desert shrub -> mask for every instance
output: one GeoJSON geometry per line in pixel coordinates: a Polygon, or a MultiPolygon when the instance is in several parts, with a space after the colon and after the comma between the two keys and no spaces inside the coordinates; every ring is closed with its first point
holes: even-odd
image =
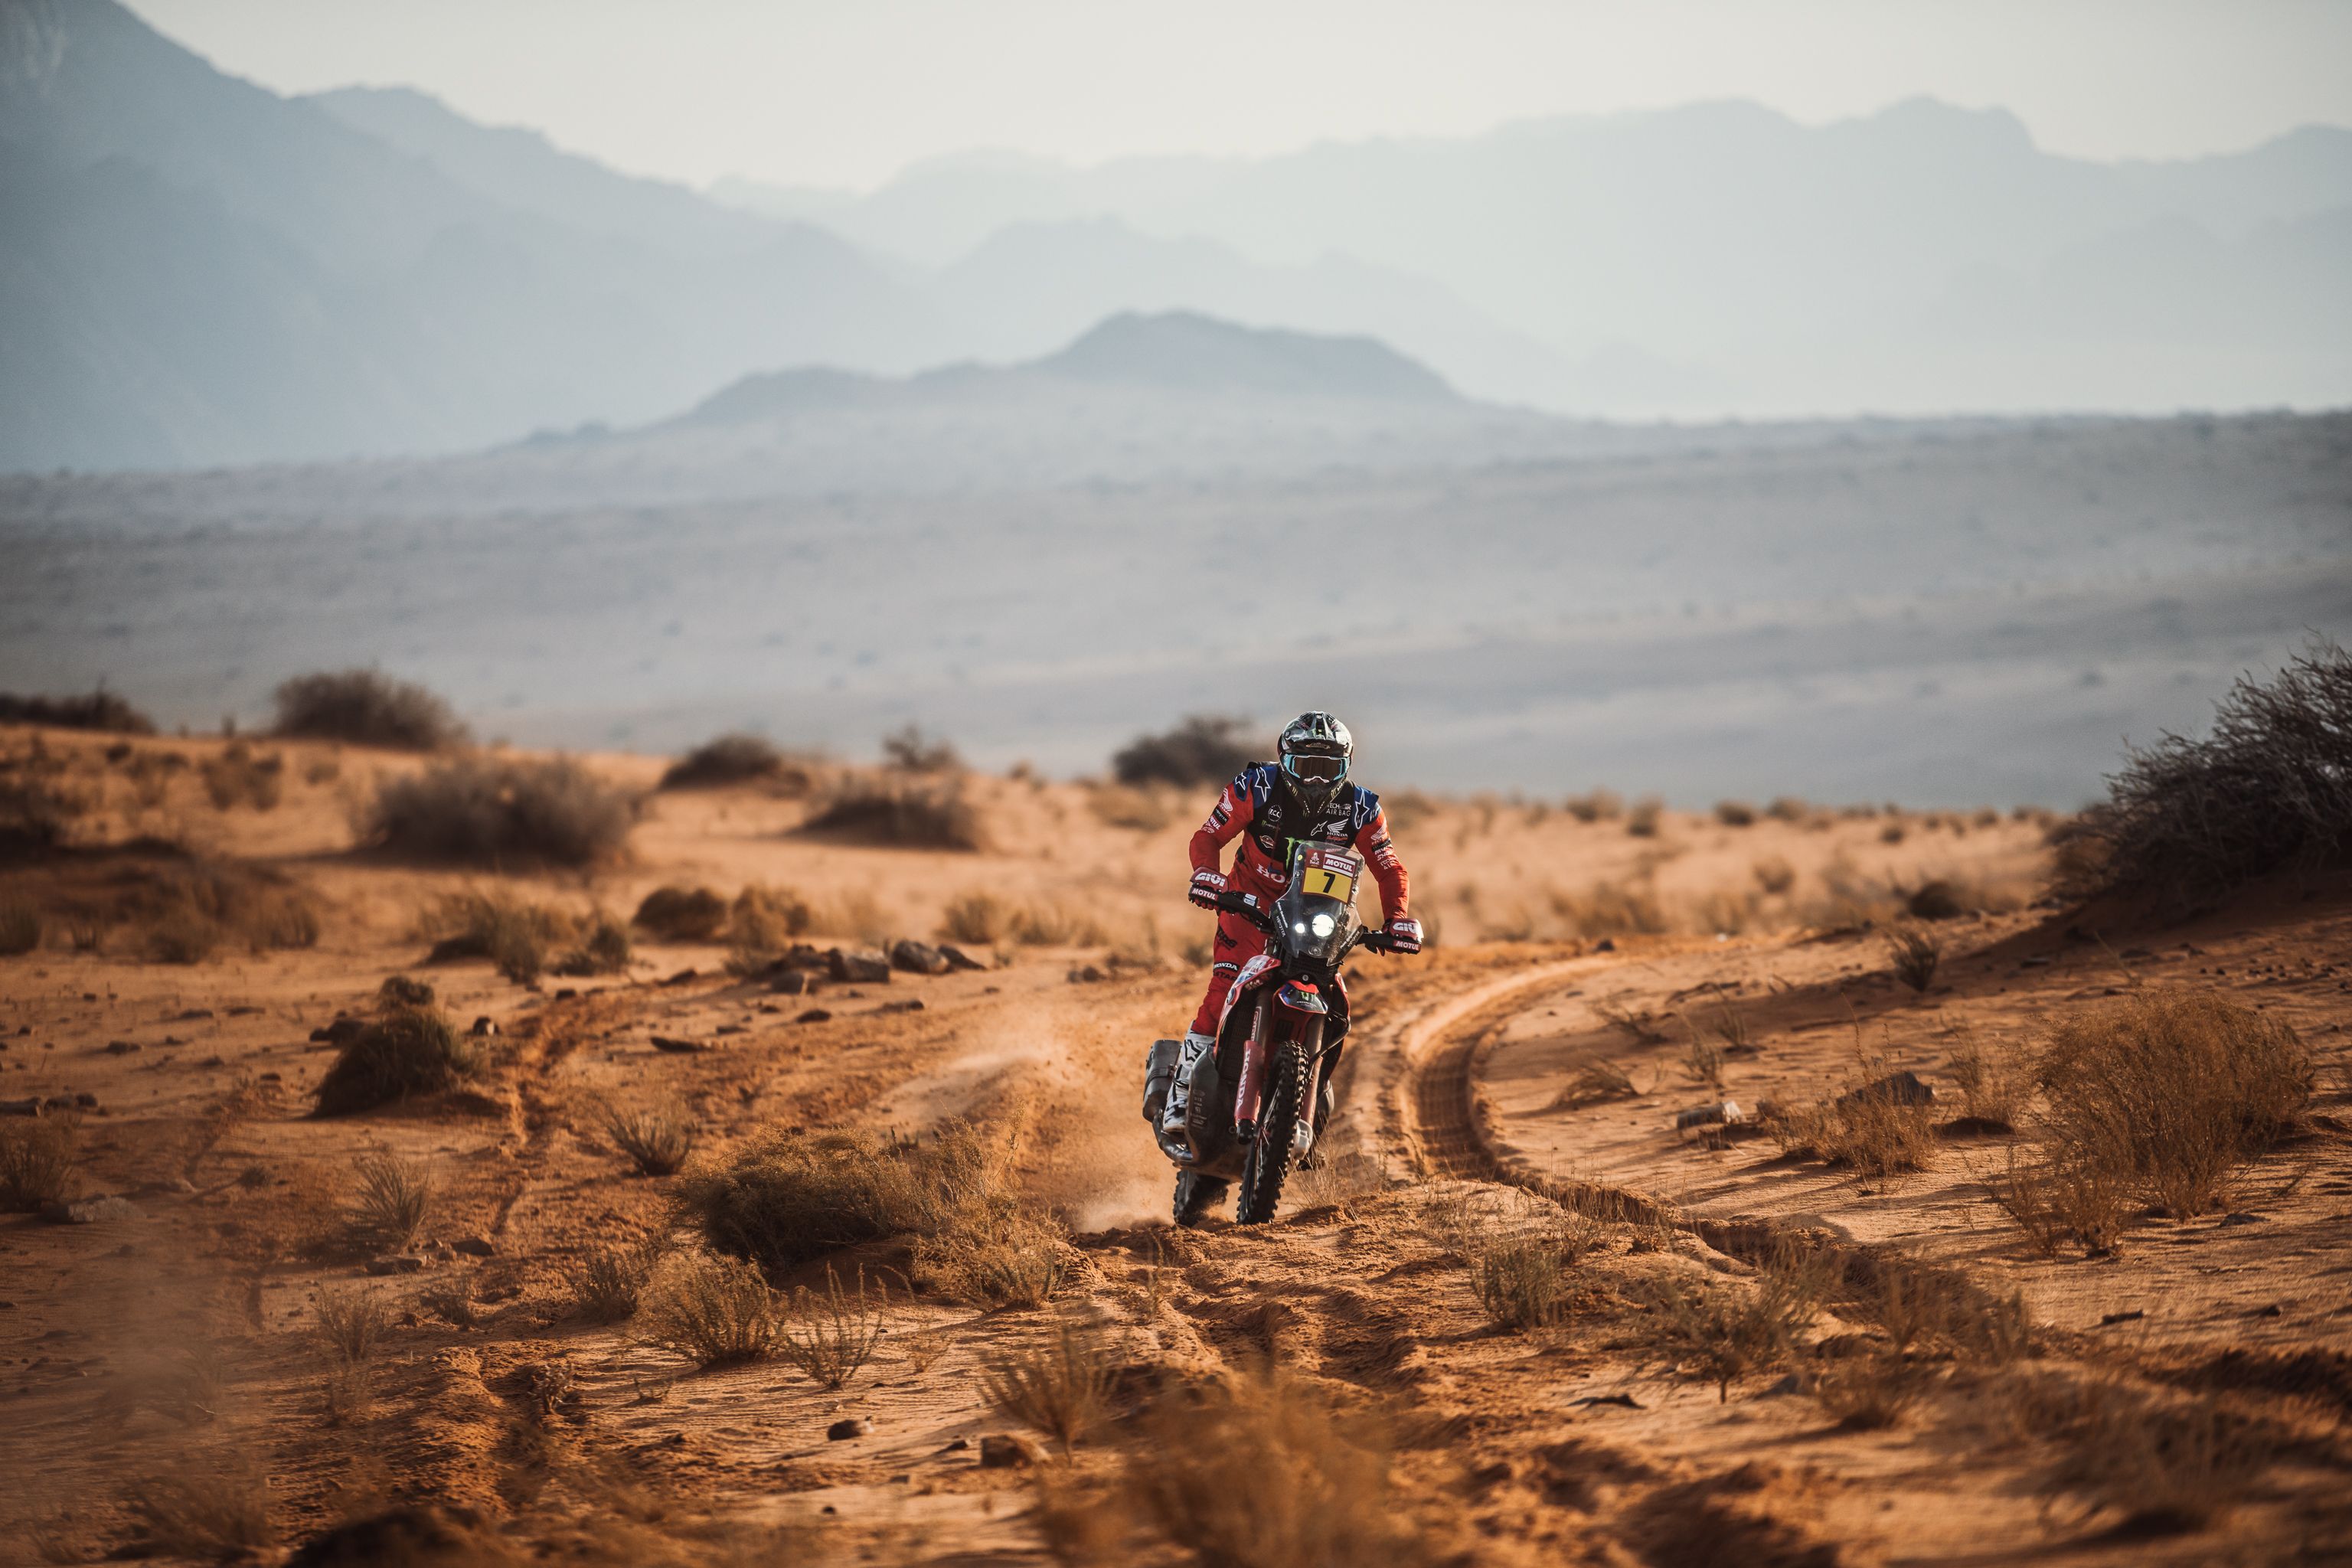
{"type": "Polygon", "coordinates": [[[602,1323],[625,1321],[635,1315],[647,1285],[665,1253],[660,1244],[656,1242],[594,1246],[567,1260],[566,1281],[574,1311],[588,1321],[602,1323]]]}
{"type": "Polygon", "coordinates": [[[1948,879],[1930,879],[1904,897],[1906,913],[1918,920],[1936,921],[1953,919],[1968,911],[1959,889],[1948,879]]]}
{"type": "Polygon", "coordinates": [[[1003,1194],[1002,1158],[969,1123],[950,1122],[923,1141],[900,1141],[864,1131],[775,1131],[740,1144],[725,1163],[687,1173],[677,1200],[716,1250],[753,1261],[778,1277],[840,1247],[896,1237],[936,1234],[1003,1194]]]}
{"type": "Polygon", "coordinates": [[[728,921],[729,905],[719,894],[706,888],[688,889],[673,885],[661,887],[646,895],[633,917],[633,922],[665,942],[704,942],[715,940],[728,921]]]}
{"type": "Polygon", "coordinates": [[[1809,1391],[1823,1410],[1843,1427],[1852,1430],[1877,1430],[1895,1426],[1916,1399],[1922,1385],[1921,1371],[1899,1354],[1875,1352],[1846,1357],[1817,1367],[1808,1380],[1809,1391]]]}
{"type": "Polygon", "coordinates": [[[915,1237],[912,1259],[915,1281],[950,1298],[983,1306],[1037,1307],[1048,1302],[1064,1282],[1064,1233],[1051,1222],[1022,1208],[1002,1195],[955,1214],[934,1232],[915,1237]]]}
{"type": "Polygon", "coordinates": [[[1780,1107],[1766,1123],[1767,1130],[1786,1153],[1853,1169],[1865,1178],[1881,1179],[1925,1168],[1936,1149],[1931,1103],[1913,1103],[1884,1084],[1894,1069],[1890,1058],[1863,1047],[1856,1026],[1855,1068],[1843,1093],[1833,1100],[1780,1107]]]}
{"type": "Polygon", "coordinates": [[[678,1257],[658,1270],[647,1289],[638,1315],[647,1341],[683,1354],[705,1368],[757,1359],[770,1353],[776,1342],[778,1325],[773,1295],[758,1269],[735,1258],[695,1255],[678,1257]]]}
{"type": "Polygon", "coordinates": [[[1254,759],[1247,735],[1248,721],[1230,716],[1192,715],[1166,732],[1139,736],[1112,757],[1113,774],[1121,783],[1131,786],[1160,782],[1176,785],[1222,784],[1234,777],[1254,759]]]}
{"type": "Polygon", "coordinates": [[[436,1190],[427,1166],[382,1152],[362,1156],[354,1165],[356,1182],[350,1211],[351,1228],[357,1238],[381,1251],[398,1251],[411,1244],[422,1228],[436,1190]]]}
{"type": "Polygon", "coordinates": [[[241,804],[261,811],[274,809],[282,796],[284,761],[279,754],[257,755],[243,742],[237,740],[202,763],[197,770],[214,807],[226,811],[241,804]]]}
{"type": "Polygon", "coordinates": [[[2291,1027],[2206,990],[2159,989],[2137,992],[2084,1007],[2063,1018],[2047,1035],[2035,1076],[2046,1100],[2046,1139],[2061,1160],[2108,1171],[2177,1218],[2210,1209],[2235,1168],[2262,1153],[2289,1127],[2309,1101],[2315,1076],[2311,1055],[2291,1027]]]}
{"type": "Polygon", "coordinates": [[[772,1348],[779,1358],[800,1370],[827,1390],[838,1391],[866,1363],[880,1342],[886,1331],[877,1300],[871,1300],[862,1268],[856,1275],[854,1289],[845,1290],[836,1274],[828,1267],[824,1291],[797,1289],[772,1348]]]}
{"type": "Polygon", "coordinates": [[[318,1115],[328,1116],[352,1113],[415,1096],[446,1091],[479,1070],[479,1058],[468,1040],[454,1032],[446,1017],[436,1009],[393,1006],[367,1024],[341,1047],[316,1091],[318,1115]]]}
{"type": "Polygon", "coordinates": [[[1641,837],[1654,837],[1660,830],[1664,807],[1663,802],[1655,797],[1645,797],[1635,803],[1626,816],[1626,829],[1631,836],[1641,837]]]}
{"type": "Polygon", "coordinates": [[[990,945],[1011,940],[1017,910],[1010,901],[987,892],[974,892],[951,899],[944,909],[940,929],[942,935],[958,942],[990,945]]]}
{"type": "Polygon", "coordinates": [[[313,1329],[331,1358],[345,1363],[360,1363],[373,1359],[390,1324],[388,1310],[381,1298],[362,1289],[327,1288],[321,1290],[313,1308],[313,1329]]]}
{"type": "Polygon", "coordinates": [[[985,842],[979,816],[957,782],[930,783],[851,778],[843,781],[803,825],[801,831],[863,844],[977,851],[985,842]]]}
{"type": "Polygon", "coordinates": [[[2277,1438],[2255,1420],[2208,1397],[2169,1398],[2126,1385],[2110,1376],[2076,1377],[2050,1373],[2015,1378],[2004,1390],[2011,1422],[2020,1435],[2046,1441],[2057,1451],[2040,1479],[2045,1495],[2074,1497],[2094,1509],[2119,1513],[2118,1531],[2140,1535],[2199,1529],[2223,1520],[2244,1500],[2278,1453],[2277,1438]]]}
{"type": "Polygon", "coordinates": [[[728,913],[727,932],[730,947],[727,967],[740,974],[753,973],[765,967],[785,950],[789,939],[809,932],[817,915],[814,906],[795,892],[751,883],[740,889],[728,913]]]}
{"type": "Polygon", "coordinates": [[[962,767],[961,759],[953,745],[943,739],[927,735],[919,727],[911,723],[884,738],[881,748],[887,765],[901,771],[926,773],[958,773],[962,767]]]}
{"type": "Polygon", "coordinates": [[[2094,1159],[2063,1152],[2041,1163],[2020,1163],[2013,1150],[2009,1152],[2006,1174],[1987,1180],[1988,1194],[2020,1227],[2038,1253],[2054,1258],[2069,1238],[2080,1244],[2090,1257],[2110,1254],[2123,1235],[2130,1194],[2126,1174],[2094,1159]]]}
{"type": "Polygon", "coordinates": [[[384,780],[364,818],[363,834],[371,843],[397,853],[499,868],[539,865],[580,868],[613,860],[621,852],[636,815],[634,799],[567,758],[538,762],[470,755],[435,764],[421,773],[384,780]]]}
{"type": "Polygon", "coordinates": [[[1667,1037],[1655,1026],[1655,1016],[1648,1010],[1635,1008],[1631,1002],[1632,993],[1622,993],[1591,1003],[1592,1014],[1605,1024],[1624,1033],[1634,1045],[1662,1044],[1667,1037]]]}
{"type": "Polygon", "coordinates": [[[1678,1273],[1644,1281],[1641,1294],[1651,1314],[1646,1336],[1685,1368],[1717,1384],[1719,1403],[1727,1400],[1728,1386],[1743,1376],[1785,1365],[1831,1285],[1828,1266],[1820,1257],[1788,1251],[1773,1257],[1749,1284],[1706,1282],[1678,1273]]]}
{"type": "Polygon", "coordinates": [[[0,897],[0,956],[15,956],[32,952],[39,947],[44,934],[44,921],[39,905],[27,898],[12,894],[0,897]]]}
{"type": "Polygon", "coordinates": [[[388,977],[380,984],[377,994],[379,1002],[385,1005],[415,1007],[429,1007],[436,1001],[436,990],[430,983],[416,980],[409,976],[396,974],[388,977]]]}
{"type": "Polygon", "coordinates": [[[289,679],[275,689],[276,732],[283,736],[331,740],[398,750],[434,751],[462,744],[467,733],[446,701],[419,685],[396,680],[374,669],[357,668],[336,672],[319,672],[289,679]]]}
{"type": "Polygon", "coordinates": [[[1757,820],[1757,812],[1750,804],[1734,800],[1726,800],[1716,803],[1714,813],[1718,822],[1725,826],[1741,827],[1753,826],[1757,820]]]}
{"type": "Polygon", "coordinates": [[[1890,933],[1888,939],[1895,976],[1916,992],[1924,993],[1933,982],[1940,963],[1942,953],[1941,944],[1933,936],[1919,929],[1907,927],[1890,933]]]}
{"type": "Polygon", "coordinates": [[[226,941],[239,939],[253,952],[315,946],[321,931],[318,903],[305,889],[278,873],[247,866],[197,863],[173,867],[125,892],[119,911],[143,926],[146,956],[157,962],[191,963],[203,961],[226,941]]]}
{"type": "Polygon", "coordinates": [[[533,904],[501,892],[467,891],[442,896],[420,916],[419,930],[435,942],[427,962],[441,963],[473,958],[487,959],[505,977],[519,984],[534,984],[546,966],[550,949],[571,940],[578,924],[567,912],[550,906],[533,904]]]}
{"type": "Polygon", "coordinates": [[[72,1118],[37,1117],[0,1121],[0,1213],[37,1212],[45,1204],[69,1200],[76,1193],[74,1169],[78,1127],[72,1118]]]}
{"type": "Polygon", "coordinates": [[[1166,826],[1174,817],[1167,797],[1150,790],[1120,784],[1097,786],[1088,792],[1087,802],[1091,814],[1106,826],[1143,833],[1155,832],[1166,826]]]}
{"type": "Polygon", "coordinates": [[[1770,819],[1790,824],[1802,823],[1811,815],[1811,809],[1808,803],[1801,798],[1783,795],[1774,798],[1764,809],[1764,815],[1770,819]]]}
{"type": "Polygon", "coordinates": [[[1794,886],[1796,871],[1787,859],[1777,855],[1755,861],[1751,866],[1751,874],[1763,893],[1775,896],[1786,894],[1794,886]]]}
{"type": "Polygon", "coordinates": [[[554,973],[570,978],[625,973],[635,957],[627,926],[601,908],[591,915],[583,937],[554,964],[554,973]]]}
{"type": "Polygon", "coordinates": [[[1058,1474],[1049,1479],[1039,1514],[1046,1539],[1065,1563],[1108,1565],[1177,1557],[1218,1568],[1417,1568],[1441,1559],[1391,1494],[1391,1442],[1385,1424],[1366,1411],[1339,1411],[1307,1384],[1270,1366],[1160,1400],[1147,1417],[1144,1441],[1123,1453],[1118,1469],[1099,1488],[1086,1488],[1058,1474]]]}
{"type": "Polygon", "coordinates": [[[131,1488],[129,1502],[151,1545],[164,1555],[215,1561],[248,1560],[271,1545],[275,1538],[267,1478],[259,1468],[236,1458],[206,1461],[191,1460],[143,1475],[131,1488]]]}
{"type": "Polygon", "coordinates": [[[0,862],[39,858],[67,841],[68,819],[79,814],[79,803],[37,777],[0,777],[0,862]]]}
{"type": "Polygon", "coordinates": [[[132,734],[152,734],[155,727],[151,720],[118,694],[106,691],[102,686],[89,694],[60,698],[0,693],[0,723],[19,723],[132,734]]]}
{"type": "Polygon", "coordinates": [[[996,1353],[982,1371],[982,1391],[998,1411],[1053,1438],[1066,1455],[1108,1415],[1112,1366],[1099,1331],[1065,1319],[1055,1323],[1043,1340],[996,1353]]]}
{"type": "Polygon", "coordinates": [[[1623,801],[1615,793],[1605,789],[1596,789],[1583,795],[1568,797],[1564,805],[1569,814],[1580,822],[1588,824],[1618,819],[1623,813],[1623,801]]]}
{"type": "Polygon", "coordinates": [[[1884,1336],[1886,1350],[1900,1359],[1919,1352],[1978,1363],[2006,1363],[2025,1352],[2031,1324],[2021,1291],[2002,1297],[1980,1288],[1958,1270],[1914,1261],[1888,1251],[1871,1255],[1867,1268],[1846,1270],[1852,1299],[1839,1303],[1840,1315],[1869,1324],[1884,1336]]]}
{"type": "Polygon", "coordinates": [[[1104,929],[1089,911],[1059,903],[1017,902],[982,891],[951,900],[943,912],[941,934],[954,942],[992,946],[1011,942],[1042,946],[1096,946],[1108,940],[1104,929]]]}
{"type": "Polygon", "coordinates": [[[604,1131],[617,1148],[629,1158],[642,1175],[657,1176],[672,1174],[683,1165],[696,1141],[697,1127],[692,1115],[683,1104],[670,1098],[630,1107],[607,1106],[601,1119],[604,1131]]]}
{"type": "Polygon", "coordinates": [[[2242,676],[2217,707],[2210,736],[2200,741],[2167,733],[2151,748],[2129,751],[2123,770],[2109,777],[2109,799],[2087,812],[2075,831],[2096,840],[2104,854],[2078,864],[2074,894],[2113,889],[2139,894],[2171,910],[2196,909],[2273,869],[2337,868],[2352,860],[2352,655],[2324,638],[2314,642],[2265,685],[2242,676]]]}
{"type": "Polygon", "coordinates": [[[658,787],[664,789],[705,788],[739,784],[779,775],[786,764],[782,754],[763,737],[740,732],[721,735],[695,748],[666,770],[658,787]]]}
{"type": "Polygon", "coordinates": [[[1643,883],[1595,882],[1580,894],[1555,893],[1549,898],[1555,913],[1568,922],[1576,935],[1591,938],[1663,933],[1672,924],[1654,889],[1643,883]]]}

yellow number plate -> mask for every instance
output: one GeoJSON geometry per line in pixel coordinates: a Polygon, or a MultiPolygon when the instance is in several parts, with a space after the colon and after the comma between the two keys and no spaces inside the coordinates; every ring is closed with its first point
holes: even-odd
{"type": "Polygon", "coordinates": [[[1352,902],[1355,887],[1355,866],[1351,857],[1321,854],[1310,848],[1304,851],[1300,882],[1302,891],[1309,896],[1332,898],[1346,902],[1352,902]]]}

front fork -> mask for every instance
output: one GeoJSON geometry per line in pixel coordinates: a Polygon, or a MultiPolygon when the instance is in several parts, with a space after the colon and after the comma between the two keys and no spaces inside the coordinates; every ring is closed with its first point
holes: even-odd
{"type": "MultiPolygon", "coordinates": [[[[1235,1131],[1237,1139],[1245,1144],[1255,1139],[1265,1092],[1269,1053],[1269,1026],[1276,1021],[1273,999],[1262,994],[1255,1002],[1251,1028],[1244,1043],[1243,1070],[1235,1099],[1235,1131]]],[[[1313,1117],[1324,1068],[1321,1037],[1323,1019],[1319,1015],[1294,1015],[1285,1007],[1279,1026],[1297,1031],[1306,1047],[1307,1077],[1299,1092],[1297,1137],[1302,1153],[1314,1136],[1313,1117]]]]}

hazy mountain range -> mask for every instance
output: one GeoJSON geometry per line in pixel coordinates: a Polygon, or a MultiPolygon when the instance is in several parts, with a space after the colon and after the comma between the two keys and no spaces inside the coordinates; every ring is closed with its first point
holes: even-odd
{"type": "Polygon", "coordinates": [[[1256,161],[1137,159],[1082,170],[1006,157],[929,163],[870,195],[685,187],[621,175],[523,131],[486,129],[412,91],[358,89],[291,100],[220,73],[107,0],[7,0],[0,24],[0,468],[183,466],[476,448],[593,421],[627,426],[668,418],[747,374],[819,365],[892,376],[959,361],[1035,359],[1118,312],[1201,311],[1251,324],[1381,339],[1471,397],[1603,416],[2323,405],[2352,400],[2352,132],[2308,128],[2242,154],[2160,164],[2095,164],[2042,153],[2011,116],[1918,102],[1816,130],[1744,103],[1526,124],[1461,141],[1370,142],[1256,161]]]}

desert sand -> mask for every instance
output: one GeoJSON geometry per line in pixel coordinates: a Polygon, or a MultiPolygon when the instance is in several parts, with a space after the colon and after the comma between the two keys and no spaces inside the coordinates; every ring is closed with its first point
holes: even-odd
{"type": "MultiPolygon", "coordinates": [[[[1648,836],[1551,802],[1401,799],[1396,836],[1438,940],[1425,955],[1353,965],[1359,1026],[1324,1166],[1299,1175],[1273,1225],[1168,1226],[1169,1173],[1138,1115],[1143,1051],[1190,1016],[1209,920],[1184,904],[1185,840],[1207,796],[969,775],[987,847],[970,852],[859,846],[798,834],[810,796],[761,787],[649,793],[625,861],[592,875],[490,874],[399,863],[353,847],[352,814],[380,776],[421,765],[396,753],[286,741],[277,804],[214,806],[196,776],[229,742],[13,729],[0,742],[15,766],[37,751],[81,802],[68,853],[5,873],[11,894],[88,909],[166,866],[141,837],[291,879],[322,909],[315,945],[152,963],[131,930],[53,926],[35,951],[0,960],[0,1100],[81,1103],[74,1175],[89,1223],[0,1216],[0,1535],[27,1562],[163,1555],[135,1500],[192,1463],[236,1462],[262,1479],[274,1556],[348,1521],[431,1504],[469,1535],[453,1563],[508,1551],[580,1560],[1030,1563],[1084,1556],[1088,1489],[1109,1489],[1182,1391],[1278,1366],[1388,1460],[1378,1493],[1338,1500],[1411,1526],[1428,1560],[1490,1563],[2084,1563],[2338,1561],[2352,1549],[2343,1422],[2352,1399],[2351,1083],[2352,882],[2273,882],[2185,926],[2048,900],[2043,818],[1788,807],[1745,824],[1666,811],[1648,836]],[[838,1391],[775,1358],[704,1372],[628,1323],[583,1322],[571,1299],[579,1258],[595,1246],[667,1232],[673,1177],[639,1176],[605,1133],[602,1108],[660,1099],[691,1108],[702,1162],[777,1127],[925,1132],[962,1115],[1010,1141],[1020,1191],[1068,1229],[1060,1285],[1045,1307],[992,1309],[903,1289],[887,1248],[844,1257],[887,1283],[879,1349],[838,1391]],[[1955,1043],[2026,1047],[2070,1008],[2168,985],[2207,987],[2294,1026],[2321,1067],[2308,1126],[2231,1180],[2221,1210],[2183,1221],[2135,1214],[2111,1252],[2040,1254],[1990,1195],[2025,1132],[1962,1122],[1955,1043]],[[433,900],[468,889],[625,916],[660,885],[792,887],[816,910],[815,946],[936,937],[951,901],[979,892],[1064,913],[1059,942],[981,944],[978,969],[779,992],[727,972],[720,945],[636,939],[626,973],[516,984],[478,959],[425,963],[433,900]],[[1806,1357],[1716,1384],[1652,1334],[1651,1283],[1674,1277],[1748,1289],[1797,1236],[1835,1260],[1913,1258],[2025,1305],[2031,1348],[1998,1361],[1927,1354],[1909,1404],[1882,1426],[1832,1415],[1810,1380],[1877,1331],[1825,1305],[1805,1328],[1806,1357]],[[2110,1388],[2213,1411],[2225,1501],[2193,1520],[2155,1518],[2085,1476],[2070,1436],[2030,1419],[2021,1385],[2110,1388]],[[466,1089],[329,1119],[310,1112],[335,1046],[310,1037],[399,973],[429,982],[458,1026],[490,1020],[490,1069],[466,1089]],[[1785,1152],[1748,1121],[1903,1069],[1936,1089],[1937,1137],[1921,1170],[1872,1178],[1785,1152]],[[1083,1324],[1114,1365],[1106,1419],[1072,1447],[983,1466],[983,1438],[1025,1430],[990,1400],[985,1374],[1066,1323],[1083,1324]],[[1465,1236],[1595,1215],[1559,1321],[1523,1331],[1496,1324],[1474,1292],[1465,1236]],[[336,1244],[361,1156],[375,1151],[429,1167],[434,1204],[397,1264],[336,1244]],[[380,1298],[388,1321],[363,1405],[338,1409],[316,1324],[322,1291],[380,1298]],[[1927,922],[1942,959],[1924,990],[1893,977],[1887,910],[1940,879],[1971,910],[1927,922]],[[1595,1061],[1622,1069],[1630,1093],[1587,1103],[1574,1087],[1595,1061]],[[1735,1122],[1677,1131],[1678,1112],[1728,1099],[1735,1122]],[[1702,1083],[1692,1041],[1717,1043],[1719,1083],[1702,1083]]],[[[651,792],[658,759],[597,756],[600,775],[651,792]]]]}

